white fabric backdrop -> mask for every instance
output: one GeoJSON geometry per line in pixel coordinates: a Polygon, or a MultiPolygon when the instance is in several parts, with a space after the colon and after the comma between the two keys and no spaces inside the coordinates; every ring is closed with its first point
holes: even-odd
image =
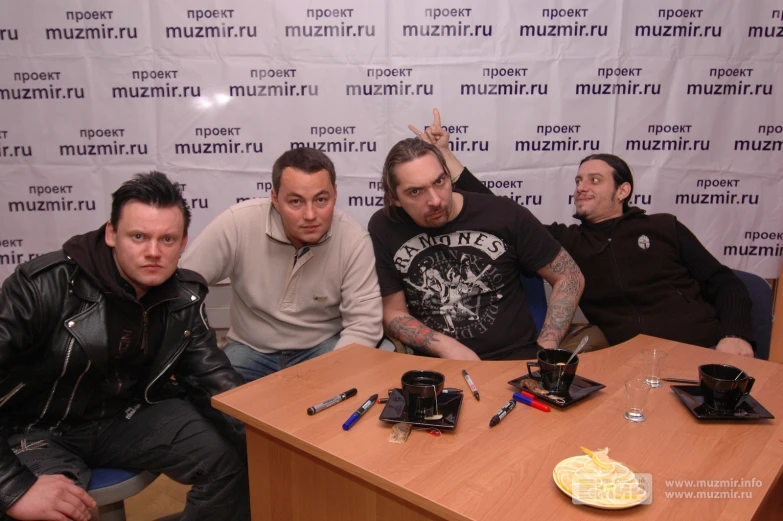
{"type": "Polygon", "coordinates": [[[676,0],[664,2],[548,0],[442,1],[420,0],[344,0],[333,2],[266,0],[0,1],[0,280],[9,275],[17,263],[58,248],[71,235],[95,228],[108,218],[111,191],[134,173],[158,168],[183,183],[194,214],[191,235],[197,234],[217,214],[242,198],[268,196],[271,165],[282,152],[301,142],[325,149],[338,167],[339,206],[365,223],[379,206],[377,183],[385,154],[394,142],[410,135],[406,125],[429,125],[433,106],[440,108],[460,159],[498,192],[527,205],[542,222],[571,222],[573,178],[580,158],[595,151],[617,153],[635,168],[637,204],[650,211],[675,213],[723,263],[770,278],[777,277],[783,253],[781,63],[783,27],[780,2],[761,0],[676,0]]]}

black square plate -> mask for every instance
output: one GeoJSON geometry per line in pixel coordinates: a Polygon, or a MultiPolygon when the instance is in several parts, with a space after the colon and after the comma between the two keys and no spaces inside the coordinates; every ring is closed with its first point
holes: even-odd
{"type": "Polygon", "coordinates": [[[595,392],[605,387],[605,385],[583,377],[579,375],[575,375],[574,379],[569,388],[567,395],[563,396],[558,396],[550,393],[541,387],[538,381],[533,379],[528,375],[524,375],[508,382],[508,383],[516,388],[530,392],[540,399],[561,408],[567,407],[585,398],[595,392]]]}
{"type": "Polygon", "coordinates": [[[456,425],[461,407],[463,397],[463,393],[441,393],[438,397],[438,411],[443,417],[437,420],[422,420],[412,421],[408,419],[407,409],[405,399],[400,389],[394,389],[389,397],[389,400],[380,415],[380,420],[392,423],[409,423],[415,426],[443,429],[454,429],[456,425]]]}
{"type": "Polygon", "coordinates": [[[750,395],[746,396],[734,411],[725,411],[712,409],[703,404],[704,398],[701,386],[672,385],[671,388],[682,402],[691,412],[695,417],[701,420],[724,420],[735,421],[769,419],[774,419],[774,416],[750,395]]]}

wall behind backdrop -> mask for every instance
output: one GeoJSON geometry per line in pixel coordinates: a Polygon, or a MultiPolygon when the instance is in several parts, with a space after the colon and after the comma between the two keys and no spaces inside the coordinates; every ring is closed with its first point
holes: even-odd
{"type": "Polygon", "coordinates": [[[783,251],[783,106],[783,2],[758,0],[587,1],[567,0],[358,0],[312,1],[290,0],[138,0],[0,1],[0,281],[19,263],[57,248],[71,235],[99,227],[109,216],[110,193],[134,173],[158,168],[182,183],[193,214],[192,237],[222,210],[243,199],[269,196],[272,163],[286,149],[306,145],[326,151],[338,169],[338,206],[365,223],[382,204],[378,182],[384,157],[393,143],[410,135],[407,124],[429,125],[433,106],[440,108],[457,156],[497,193],[513,198],[544,222],[571,222],[573,181],[579,159],[592,152],[612,152],[625,158],[635,170],[635,204],[650,211],[675,213],[722,263],[770,278],[777,277],[783,251]]]}

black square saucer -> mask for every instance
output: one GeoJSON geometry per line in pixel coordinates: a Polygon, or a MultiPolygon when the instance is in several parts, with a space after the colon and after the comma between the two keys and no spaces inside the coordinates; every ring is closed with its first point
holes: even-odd
{"type": "Polygon", "coordinates": [[[560,396],[553,394],[542,388],[539,382],[533,379],[528,375],[524,375],[508,382],[511,385],[519,389],[527,391],[535,395],[539,399],[558,407],[565,408],[585,398],[595,392],[605,387],[605,385],[578,375],[575,376],[566,395],[560,396]]]}
{"type": "Polygon", "coordinates": [[[442,415],[442,418],[437,420],[417,420],[413,421],[408,418],[407,408],[404,396],[400,389],[394,389],[390,395],[387,403],[380,415],[379,419],[386,422],[395,423],[409,423],[415,426],[430,428],[447,429],[454,429],[457,422],[463,399],[463,393],[442,393],[437,397],[438,409],[438,413],[442,415]]]}
{"type": "Polygon", "coordinates": [[[743,399],[735,410],[729,411],[712,409],[704,404],[704,399],[702,390],[700,386],[672,385],[671,388],[682,402],[698,420],[722,420],[735,421],[769,419],[774,419],[774,416],[757,401],[752,396],[748,395],[743,399]]]}

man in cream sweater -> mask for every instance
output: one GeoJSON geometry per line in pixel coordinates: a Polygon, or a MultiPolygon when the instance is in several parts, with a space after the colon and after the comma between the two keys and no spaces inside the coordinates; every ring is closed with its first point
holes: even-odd
{"type": "Polygon", "coordinates": [[[230,278],[232,291],[228,340],[225,352],[233,365],[249,382],[353,342],[374,347],[382,337],[382,308],[372,245],[367,232],[352,218],[335,208],[336,197],[335,170],[332,161],[323,153],[310,148],[298,148],[284,153],[273,165],[271,198],[249,200],[232,206],[209,224],[186,250],[179,265],[199,273],[211,284],[230,278]]]}

